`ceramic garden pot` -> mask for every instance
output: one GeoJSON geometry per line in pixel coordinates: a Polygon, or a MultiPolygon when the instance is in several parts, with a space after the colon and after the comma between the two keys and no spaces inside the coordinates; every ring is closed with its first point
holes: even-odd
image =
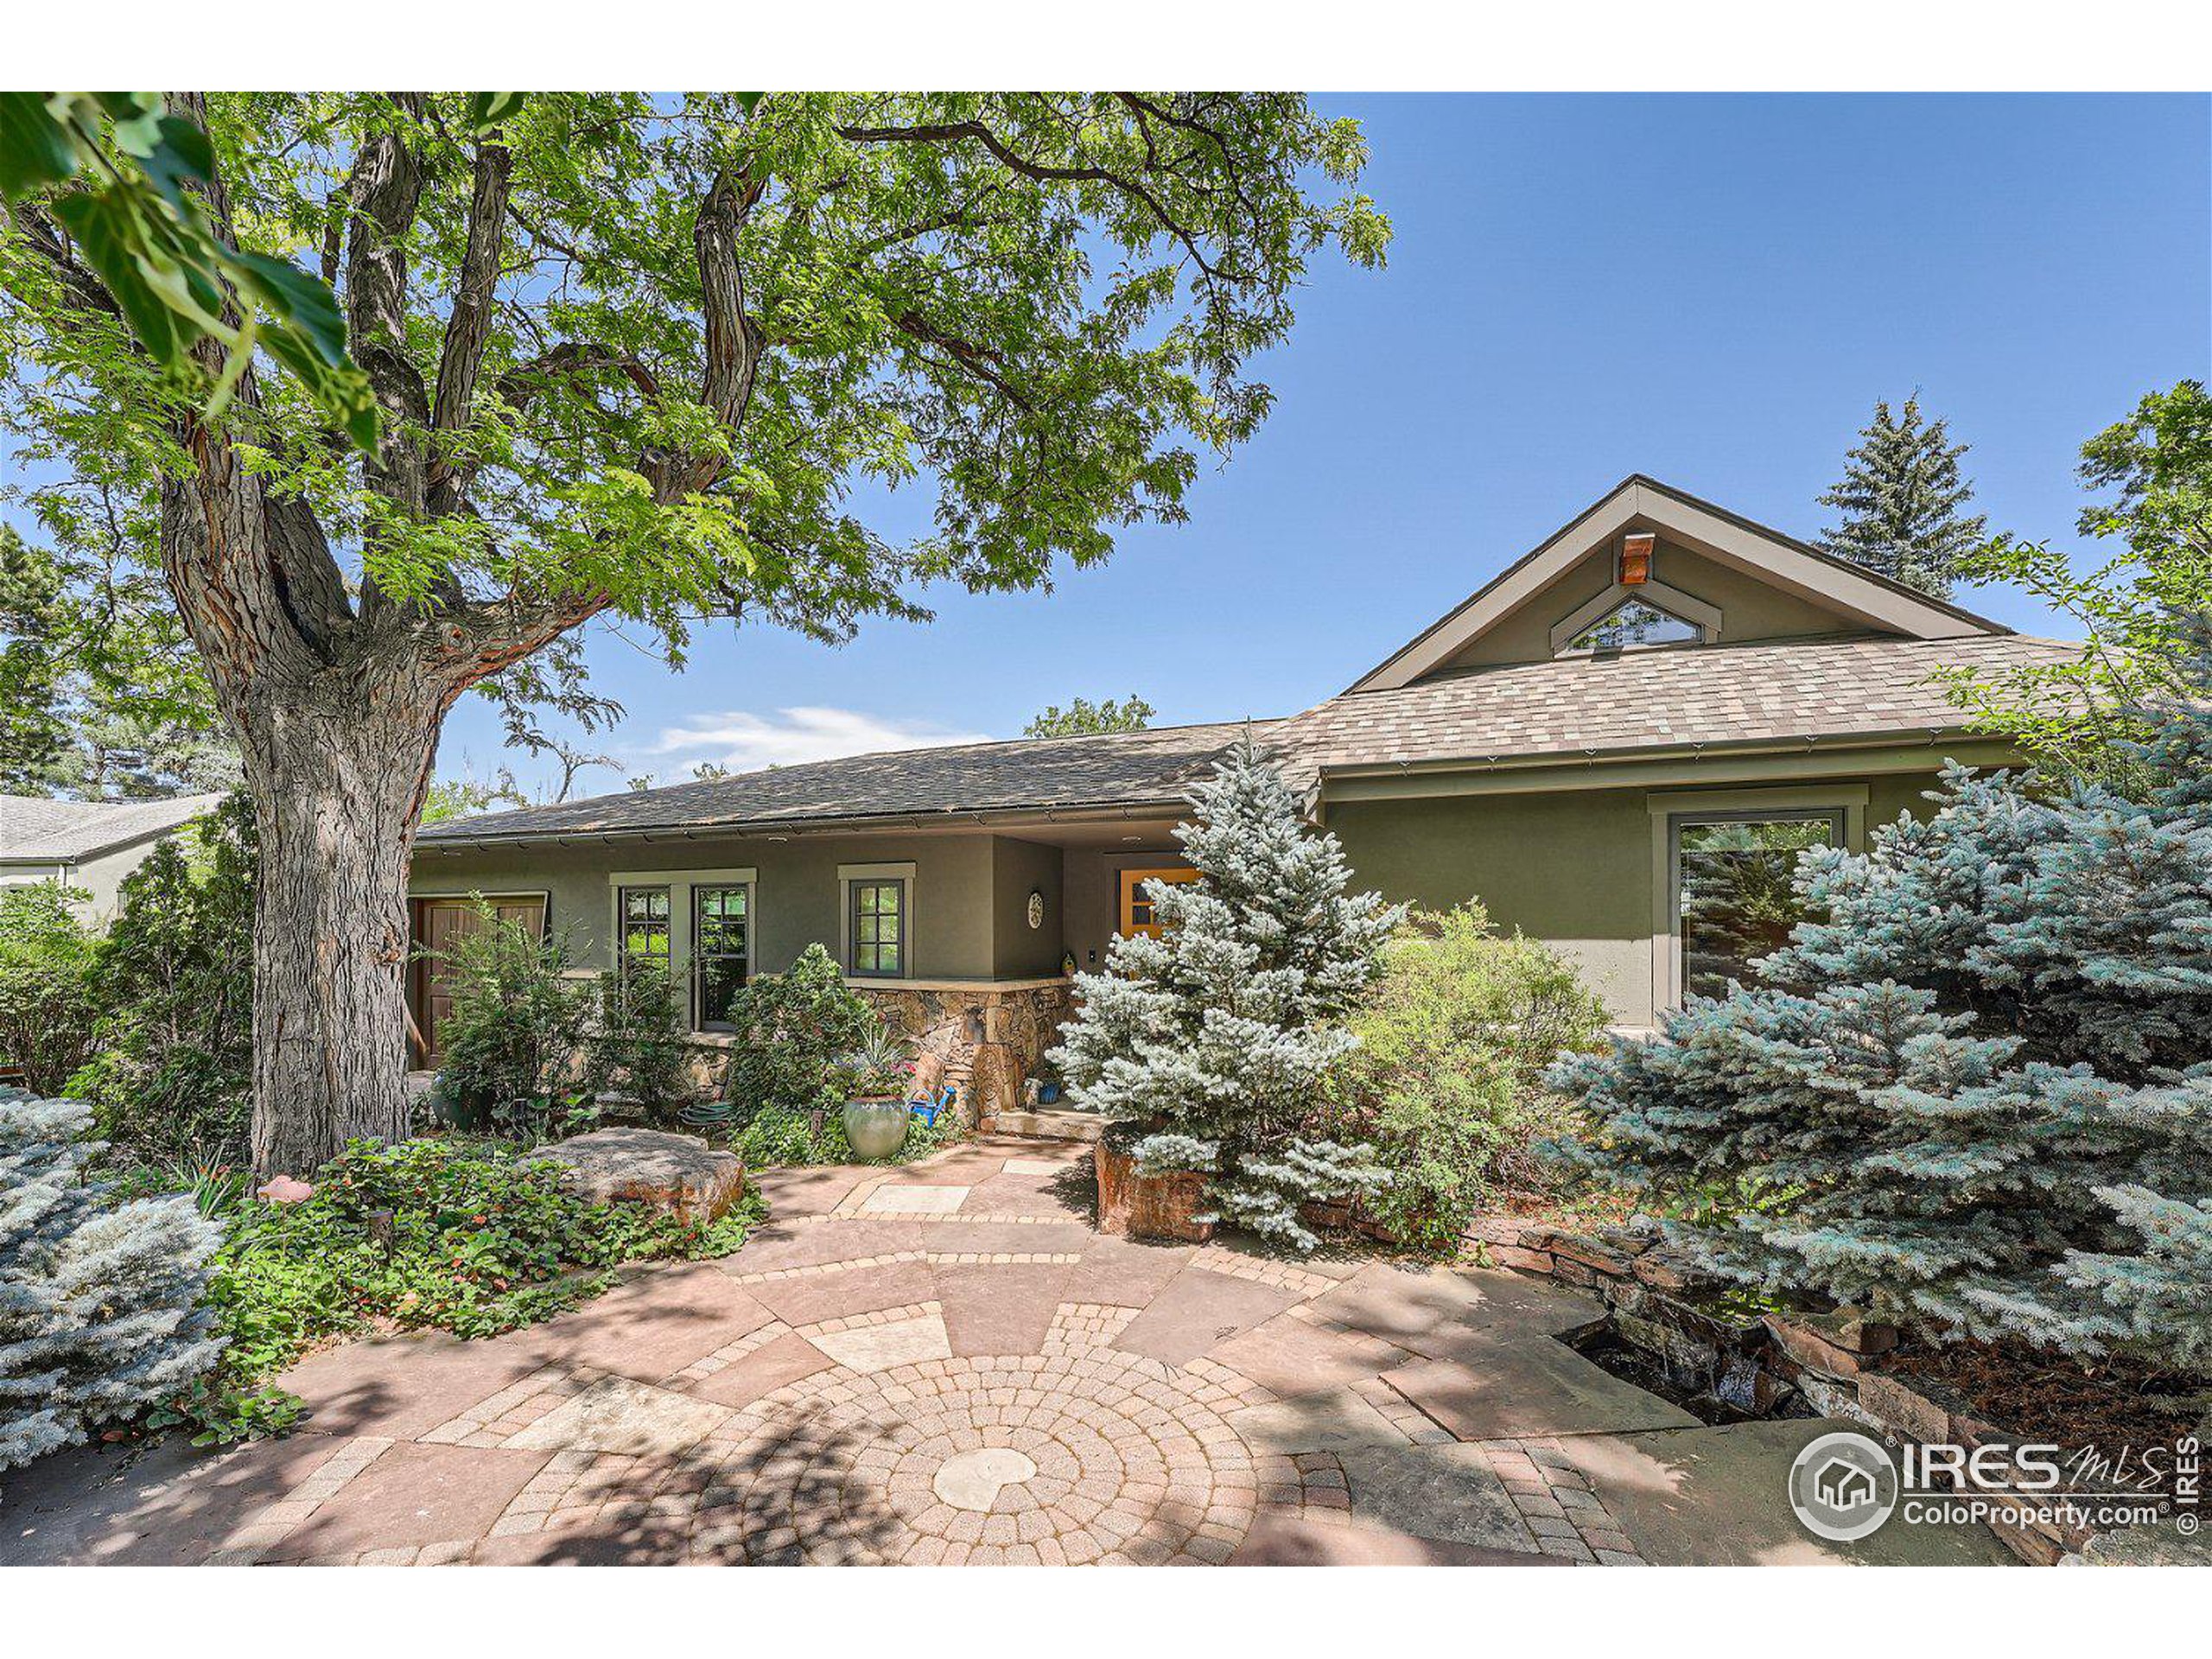
{"type": "Polygon", "coordinates": [[[882,1160],[896,1154],[906,1143],[910,1119],[906,1101],[897,1097],[870,1097],[849,1100],[842,1108],[842,1119],[847,1138],[856,1158],[865,1161],[882,1160]]]}

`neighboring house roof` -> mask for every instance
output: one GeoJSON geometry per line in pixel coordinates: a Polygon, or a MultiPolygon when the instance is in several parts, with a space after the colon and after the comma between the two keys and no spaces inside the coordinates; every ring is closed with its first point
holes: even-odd
{"type": "Polygon", "coordinates": [[[175,830],[215,809],[223,797],[213,793],[128,803],[74,802],[37,798],[0,796],[0,861],[16,862],[73,862],[175,830]]]}
{"type": "Polygon", "coordinates": [[[1933,677],[1940,665],[1990,671],[2077,657],[2079,647],[2008,634],[1939,640],[1827,638],[1735,645],[1687,645],[1473,669],[1396,689],[1346,693],[1282,724],[1274,737],[1294,779],[1309,787],[1320,774],[1338,769],[1612,753],[1665,747],[1959,732],[1966,718],[1933,677]]]}
{"type": "Polygon", "coordinates": [[[1707,556],[1755,574],[1777,588],[1813,597],[1870,630],[1923,639],[2010,633],[2003,626],[1881,575],[1649,477],[1634,474],[1357,681],[1350,690],[1359,692],[1400,688],[1444,665],[1483,632],[1562,575],[1605,538],[1633,525],[1656,526],[1707,556]]]}
{"type": "MultiPolygon", "coordinates": [[[[423,843],[535,840],[843,820],[906,819],[969,813],[1177,804],[1248,723],[1224,722],[1079,737],[1018,740],[866,754],[441,823],[424,827],[418,838],[423,843]]],[[[1267,741],[1278,721],[1250,722],[1255,741],[1267,741]]]]}

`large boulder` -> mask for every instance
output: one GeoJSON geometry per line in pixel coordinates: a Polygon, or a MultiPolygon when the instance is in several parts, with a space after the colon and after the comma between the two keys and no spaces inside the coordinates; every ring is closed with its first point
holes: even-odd
{"type": "Polygon", "coordinates": [[[629,1201],[655,1205],[700,1222],[716,1218],[736,1204],[746,1188],[744,1160],[734,1153],[712,1149],[702,1138],[639,1128],[620,1127],[601,1129],[536,1149],[531,1157],[563,1165],[563,1185],[593,1202],[629,1201]]]}

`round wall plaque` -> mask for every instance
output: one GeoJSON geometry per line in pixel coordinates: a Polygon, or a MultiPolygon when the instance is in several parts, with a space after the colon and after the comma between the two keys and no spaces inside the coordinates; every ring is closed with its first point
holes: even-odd
{"type": "Polygon", "coordinates": [[[1028,897],[1027,906],[1027,918],[1028,926],[1033,930],[1040,928],[1044,920],[1045,905],[1041,892],[1033,890],[1028,897]]]}

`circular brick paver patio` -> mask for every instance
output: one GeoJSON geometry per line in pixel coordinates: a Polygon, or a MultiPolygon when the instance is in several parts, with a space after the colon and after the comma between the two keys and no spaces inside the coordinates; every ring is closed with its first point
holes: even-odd
{"type": "Polygon", "coordinates": [[[1252,1453],[1223,1420],[1245,1402],[1217,1379],[1167,1379],[1160,1363],[1103,1350],[1056,1354],[944,1359],[857,1377],[825,1373],[781,1390],[754,1408],[752,1433],[715,1472],[741,1519],[737,1543],[746,1560],[770,1562],[957,1563],[1226,1560],[1243,1538],[1255,1510],[1256,1479],[1252,1453]],[[991,1450],[1018,1453],[1036,1472],[998,1484],[985,1508],[950,1503],[938,1491],[940,1475],[991,1450]]]}
{"type": "Polygon", "coordinates": [[[303,1433],[148,1481],[143,1502],[104,1497],[96,1514],[61,1491],[23,1535],[57,1541],[22,1558],[249,1562],[1163,1563],[1637,1560],[1637,1548],[1557,1433],[1588,1433],[1593,1410],[1634,1421],[1650,1399],[1601,1375],[1551,1340],[1592,1315],[1570,1292],[1507,1275],[1359,1259],[1289,1263],[1236,1248],[1141,1245],[1101,1236],[1090,1224],[1084,1149],[983,1140],[905,1170],[767,1172],[772,1221],[730,1259],[643,1269],[612,1294],[546,1325],[480,1343],[418,1338],[358,1344],[315,1358],[288,1377],[311,1408],[303,1433]]]}

